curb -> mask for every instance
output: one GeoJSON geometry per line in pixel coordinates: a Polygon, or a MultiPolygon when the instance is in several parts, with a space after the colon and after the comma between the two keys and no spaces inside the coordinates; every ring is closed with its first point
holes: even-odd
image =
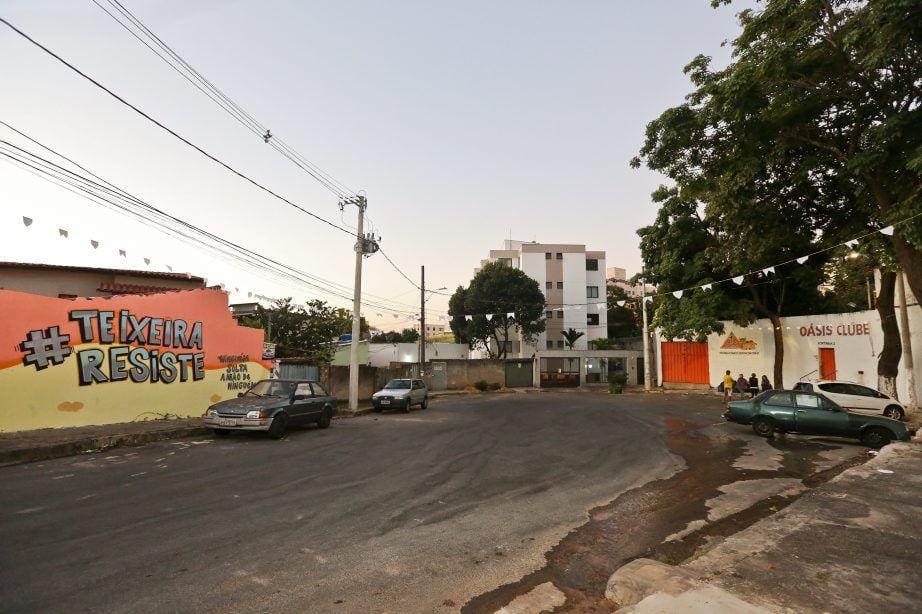
{"type": "Polygon", "coordinates": [[[173,429],[169,429],[133,434],[118,434],[84,438],[72,441],[36,447],[16,449],[0,452],[0,467],[31,462],[42,461],[120,447],[136,446],[160,441],[197,436],[207,434],[209,431],[203,427],[195,427],[186,426],[173,429]]]}

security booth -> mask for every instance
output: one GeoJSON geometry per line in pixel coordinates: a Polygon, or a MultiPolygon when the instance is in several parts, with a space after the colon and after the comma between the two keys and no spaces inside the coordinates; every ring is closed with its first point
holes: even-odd
{"type": "Polygon", "coordinates": [[[535,378],[541,388],[595,386],[608,386],[617,375],[626,375],[627,385],[638,385],[642,380],[642,371],[638,374],[638,364],[642,364],[642,352],[634,350],[554,350],[537,352],[535,356],[535,378]]]}

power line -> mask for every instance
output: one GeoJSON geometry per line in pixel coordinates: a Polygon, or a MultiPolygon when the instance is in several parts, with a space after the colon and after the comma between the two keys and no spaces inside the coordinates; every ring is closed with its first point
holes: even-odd
{"type": "Polygon", "coordinates": [[[327,225],[351,236],[355,236],[353,231],[338,225],[308,210],[244,174],[205,150],[151,116],[72,64],[56,53],[37,41],[5,19],[0,17],[1,22],[23,38],[55,59],[68,68],[144,118],[227,170],[281,201],[327,225]]]}

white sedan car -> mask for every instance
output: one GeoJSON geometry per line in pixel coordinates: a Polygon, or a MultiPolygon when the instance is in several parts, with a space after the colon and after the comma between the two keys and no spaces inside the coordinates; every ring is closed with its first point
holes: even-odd
{"type": "Polygon", "coordinates": [[[794,390],[818,392],[826,396],[831,400],[848,410],[862,413],[882,415],[899,420],[903,419],[906,410],[899,402],[876,390],[856,383],[841,381],[820,380],[809,382],[799,382],[794,386],[794,390]]]}

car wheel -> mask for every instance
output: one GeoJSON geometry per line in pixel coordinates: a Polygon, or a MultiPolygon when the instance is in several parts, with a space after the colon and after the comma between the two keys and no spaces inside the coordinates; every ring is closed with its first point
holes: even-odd
{"type": "Polygon", "coordinates": [[[411,399],[409,398],[408,397],[403,410],[404,413],[410,413],[411,409],[411,399]]]}
{"type": "Polygon", "coordinates": [[[761,417],[755,419],[752,423],[753,432],[762,437],[772,437],[775,429],[772,421],[768,418],[761,417]]]}
{"type": "Polygon", "coordinates": [[[861,440],[862,444],[872,448],[879,448],[889,444],[893,436],[889,431],[881,427],[867,429],[862,435],[861,440]]]}
{"type": "Polygon", "coordinates": [[[280,439],[284,437],[287,427],[288,418],[286,414],[280,413],[273,418],[268,431],[269,436],[274,439],[280,439]]]}
{"type": "Polygon", "coordinates": [[[330,426],[332,418],[332,411],[325,408],[317,422],[317,426],[320,428],[327,428],[330,426]]]}
{"type": "Polygon", "coordinates": [[[904,412],[900,407],[893,405],[894,406],[889,406],[884,410],[883,415],[890,418],[898,420],[902,420],[904,416],[904,412]]]}
{"type": "Polygon", "coordinates": [[[223,429],[218,428],[214,429],[213,430],[215,435],[220,437],[224,437],[228,436],[231,432],[227,429],[223,429]]]}
{"type": "Polygon", "coordinates": [[[424,398],[420,406],[421,408],[422,409],[426,409],[428,405],[428,397],[424,397],[424,398]]]}

